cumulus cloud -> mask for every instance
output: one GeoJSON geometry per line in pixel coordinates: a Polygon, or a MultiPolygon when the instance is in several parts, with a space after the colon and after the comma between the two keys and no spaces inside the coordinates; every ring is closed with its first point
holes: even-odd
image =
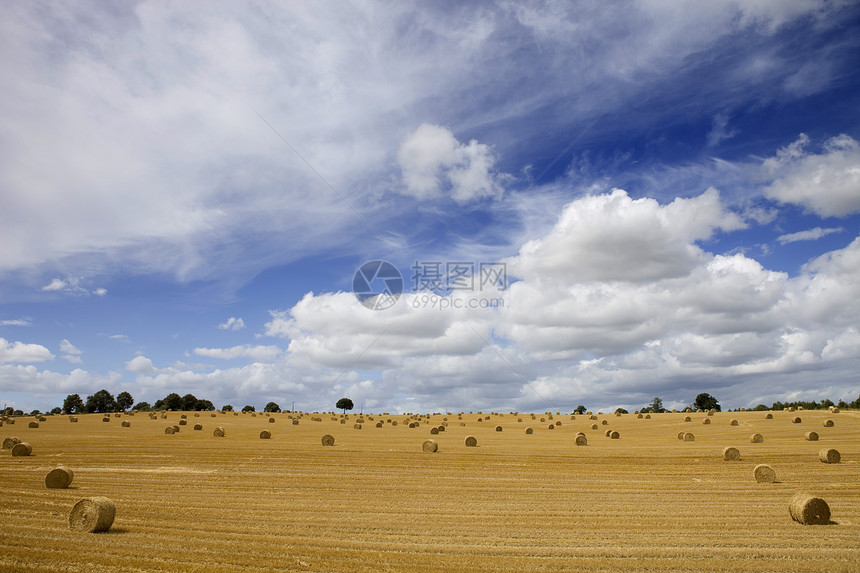
{"type": "Polygon", "coordinates": [[[779,150],[775,156],[764,160],[762,170],[772,181],[765,191],[766,196],[778,202],[801,205],[808,211],[823,216],[842,217],[860,211],[860,144],[850,136],[842,135],[828,139],[823,145],[822,153],[811,153],[806,150],[811,138],[801,133],[797,140],[779,150]]]}
{"type": "Polygon", "coordinates": [[[144,374],[151,374],[156,372],[151,359],[141,355],[139,355],[127,362],[125,366],[128,371],[144,374]]]}
{"type": "Polygon", "coordinates": [[[846,230],[842,227],[834,228],[825,228],[817,227],[808,230],[782,235],[777,238],[778,242],[783,245],[794,242],[816,240],[831,234],[844,232],[846,230]]]}
{"type": "Polygon", "coordinates": [[[503,192],[503,183],[507,176],[494,172],[495,158],[488,146],[472,140],[467,144],[460,143],[446,127],[429,124],[422,124],[403,141],[396,155],[405,187],[402,192],[423,200],[437,198],[447,191],[457,203],[466,203],[485,198],[500,198],[503,192]]]}
{"type": "Polygon", "coordinates": [[[260,361],[272,361],[282,352],[277,346],[271,345],[266,346],[262,345],[253,346],[249,345],[241,345],[228,348],[196,348],[192,351],[195,355],[221,359],[249,358],[260,361]]]}
{"type": "Polygon", "coordinates": [[[83,362],[80,356],[83,352],[66,339],[63,339],[60,343],[60,350],[63,354],[63,358],[70,362],[79,364],[83,362]]]}
{"type": "Polygon", "coordinates": [[[96,390],[102,388],[114,388],[122,383],[121,375],[113,371],[105,375],[90,372],[76,368],[67,374],[46,370],[41,370],[32,365],[22,365],[0,364],[0,390],[11,392],[19,392],[23,389],[30,392],[49,393],[82,393],[96,390]]]}
{"type": "Polygon", "coordinates": [[[241,317],[229,317],[225,322],[218,325],[219,329],[236,331],[245,328],[245,323],[241,317]]]}
{"type": "Polygon", "coordinates": [[[14,342],[9,342],[4,338],[0,338],[0,363],[9,362],[41,362],[54,359],[56,357],[45,347],[38,344],[29,344],[18,341],[14,342]]]}

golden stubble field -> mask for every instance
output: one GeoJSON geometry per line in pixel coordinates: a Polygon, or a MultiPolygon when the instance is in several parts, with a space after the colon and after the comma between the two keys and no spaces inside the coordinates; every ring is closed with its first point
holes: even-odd
{"type": "Polygon", "coordinates": [[[511,414],[436,414],[410,429],[407,415],[365,415],[362,429],[355,429],[356,413],[341,425],[339,414],[305,414],[296,426],[285,412],[269,415],[187,413],[188,425],[168,436],[163,430],[181,420],[178,411],[153,421],[145,412],[102,421],[102,415],[82,415],[75,424],[66,416],[50,416],[35,429],[26,417],[0,427],[0,437],[15,436],[33,445],[31,457],[0,456],[0,571],[626,571],[860,571],[860,412],[772,412],[715,413],[705,425],[706,414],[602,415],[591,421],[588,416],[511,414]],[[68,516],[76,500],[105,495],[117,503],[116,519],[109,533],[93,534],[70,532],[68,516]],[[832,525],[800,525],[789,517],[788,503],[799,490],[818,495],[831,505],[832,525]],[[70,489],[46,489],[43,477],[59,463],[75,471],[70,489]],[[775,467],[777,483],[756,483],[752,468],[762,462],[775,467]],[[839,465],[820,462],[819,449],[836,447],[843,457],[839,465]],[[723,461],[722,449],[728,445],[740,449],[741,461],[723,461]],[[422,452],[422,443],[431,437],[440,444],[437,453],[422,452]],[[588,446],[574,446],[577,431],[587,434],[588,446]],[[695,442],[678,441],[679,431],[693,432],[695,442]],[[336,437],[332,448],[320,445],[324,433],[336,437]],[[466,436],[477,437],[478,447],[464,447],[466,436]],[[753,432],[764,435],[764,443],[749,443],[753,432]],[[816,443],[803,438],[809,430],[820,434],[816,443]],[[619,431],[620,440],[605,437],[606,429],[619,431]],[[225,437],[213,437],[216,425],[225,428],[225,437]],[[445,432],[429,434],[447,418],[445,432]],[[263,429],[273,433],[269,441],[258,438],[263,429]]]}

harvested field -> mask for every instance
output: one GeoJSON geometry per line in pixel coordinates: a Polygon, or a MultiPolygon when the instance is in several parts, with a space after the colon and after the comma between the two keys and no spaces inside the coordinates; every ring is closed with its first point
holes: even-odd
{"type": "MultiPolygon", "coordinates": [[[[275,414],[280,432],[261,441],[260,421],[250,416],[217,415],[212,424],[226,430],[220,439],[207,432],[164,433],[165,422],[144,417],[130,427],[101,423],[101,415],[80,415],[78,424],[47,422],[37,429],[15,426],[16,437],[33,445],[32,456],[0,455],[0,489],[4,492],[0,533],[0,571],[630,571],[857,571],[860,553],[860,412],[804,412],[804,421],[820,429],[820,442],[802,440],[788,413],[776,412],[771,422],[757,412],[715,413],[712,424],[698,426],[694,443],[676,438],[686,426],[683,414],[654,414],[648,423],[632,414],[612,418],[623,439],[593,439],[577,448],[576,433],[594,434],[585,416],[553,429],[537,425],[530,436],[521,431],[496,432],[494,424],[477,424],[477,415],[462,415],[465,426],[451,425],[434,437],[440,448],[430,456],[421,449],[427,433],[408,428],[407,415],[387,416],[393,422],[356,431],[324,416],[321,421],[293,426],[283,414],[275,414]],[[114,501],[117,515],[109,531],[97,534],[70,531],[69,514],[79,499],[105,497],[114,501]],[[804,525],[793,520],[787,508],[798,491],[827,499],[832,525],[804,525]],[[45,475],[59,464],[74,469],[74,482],[69,489],[46,489],[45,475]],[[753,432],[766,432],[767,442],[745,445],[741,459],[727,464],[721,454],[726,444],[745,442],[753,432]],[[776,471],[778,481],[757,483],[752,469],[766,463],[776,471]],[[839,449],[841,463],[821,463],[821,446],[839,449]],[[334,436],[336,445],[321,448],[322,434],[334,436]],[[837,418],[835,427],[823,427],[825,415],[837,418]],[[470,435],[481,447],[466,447],[470,435]]],[[[440,426],[445,415],[433,415],[425,423],[440,426]]],[[[179,414],[171,411],[167,423],[178,423],[179,414]]]]}

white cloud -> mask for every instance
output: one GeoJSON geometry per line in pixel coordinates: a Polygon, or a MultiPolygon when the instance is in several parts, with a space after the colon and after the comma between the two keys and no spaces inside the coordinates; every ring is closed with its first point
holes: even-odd
{"type": "Polygon", "coordinates": [[[236,331],[245,328],[245,323],[241,317],[230,317],[225,322],[218,325],[219,329],[236,331]]]}
{"type": "Polygon", "coordinates": [[[405,187],[402,192],[423,200],[437,198],[447,191],[456,202],[465,203],[487,198],[500,198],[503,192],[503,183],[507,176],[494,173],[495,158],[487,145],[472,140],[467,144],[459,143],[448,128],[430,124],[422,124],[402,142],[397,157],[405,187]]]}
{"type": "Polygon", "coordinates": [[[778,151],[776,155],[765,160],[762,166],[764,173],[773,180],[765,190],[766,196],[779,202],[800,205],[821,216],[844,216],[860,211],[860,144],[850,136],[842,135],[827,140],[823,146],[823,153],[810,153],[805,150],[811,139],[802,133],[796,141],[778,151]]]}
{"type": "Polygon", "coordinates": [[[82,363],[80,356],[83,352],[76,347],[66,339],[63,339],[60,343],[60,350],[63,355],[62,357],[68,361],[74,363],[82,363]]]}
{"type": "Polygon", "coordinates": [[[115,388],[122,383],[120,374],[112,371],[106,375],[94,374],[77,368],[66,374],[45,370],[40,370],[32,365],[20,365],[0,364],[0,390],[10,392],[19,392],[23,389],[29,392],[52,393],[56,394],[75,393],[85,393],[103,388],[115,388]]]}
{"type": "Polygon", "coordinates": [[[195,355],[221,359],[250,358],[259,361],[272,361],[280,355],[281,351],[277,346],[271,345],[264,346],[262,345],[253,346],[249,345],[242,345],[229,348],[196,348],[192,351],[195,355]]]}
{"type": "Polygon", "coordinates": [[[81,280],[74,277],[68,277],[65,279],[55,278],[48,284],[40,289],[45,292],[63,292],[75,295],[88,295],[93,294],[100,297],[105,296],[108,291],[104,288],[97,288],[91,291],[80,285],[81,280]]]}
{"type": "Polygon", "coordinates": [[[803,241],[816,240],[831,234],[844,232],[846,230],[842,227],[834,228],[825,228],[818,227],[807,230],[788,234],[780,235],[777,239],[782,245],[794,242],[803,241]]]}
{"type": "Polygon", "coordinates": [[[127,362],[125,366],[128,371],[144,374],[151,374],[156,372],[151,359],[141,355],[139,355],[127,362]]]}
{"type": "Polygon", "coordinates": [[[41,362],[54,359],[56,357],[45,347],[38,344],[29,344],[18,341],[11,343],[4,338],[0,338],[0,363],[9,362],[41,362]]]}
{"type": "Polygon", "coordinates": [[[728,115],[720,113],[714,116],[712,128],[707,135],[707,146],[712,147],[718,145],[721,141],[732,138],[737,135],[737,131],[727,129],[728,123],[728,115]]]}
{"type": "Polygon", "coordinates": [[[26,317],[19,319],[12,319],[0,320],[0,326],[32,326],[32,319],[26,317]]]}

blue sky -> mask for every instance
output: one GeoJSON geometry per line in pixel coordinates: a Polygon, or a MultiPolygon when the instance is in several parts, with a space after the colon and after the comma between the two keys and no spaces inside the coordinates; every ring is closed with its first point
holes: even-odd
{"type": "Polygon", "coordinates": [[[191,3],[6,3],[0,30],[0,65],[6,85],[0,99],[0,401],[27,410],[59,406],[66,394],[125,390],[150,403],[172,391],[230,404],[328,410],[343,395],[373,411],[516,410],[640,408],[657,396],[680,408],[705,391],[732,408],[793,399],[855,399],[860,392],[860,102],[860,8],[856,3],[794,0],[750,3],[541,2],[270,4],[210,3],[204,13],[191,3]],[[434,298],[412,290],[414,263],[424,270],[434,263],[504,264],[508,288],[457,289],[434,298]],[[402,272],[407,291],[387,310],[368,310],[351,292],[355,270],[372,260],[388,260],[402,272]]]}

